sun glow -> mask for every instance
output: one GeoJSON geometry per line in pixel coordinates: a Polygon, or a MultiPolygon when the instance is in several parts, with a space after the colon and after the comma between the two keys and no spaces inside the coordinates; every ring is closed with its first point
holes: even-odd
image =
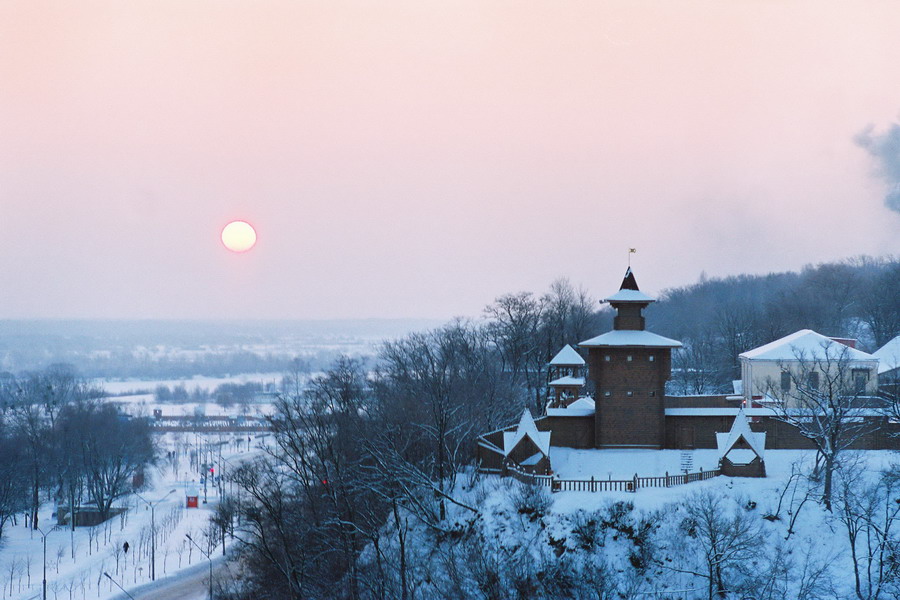
{"type": "Polygon", "coordinates": [[[234,221],[227,224],[223,229],[221,235],[221,239],[224,245],[228,250],[238,253],[245,252],[251,249],[255,244],[257,240],[257,236],[253,227],[248,223],[244,221],[234,221]]]}

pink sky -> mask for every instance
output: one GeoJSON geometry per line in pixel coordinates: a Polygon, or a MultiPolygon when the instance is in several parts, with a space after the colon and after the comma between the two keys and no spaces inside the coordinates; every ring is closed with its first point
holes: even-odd
{"type": "Polygon", "coordinates": [[[619,284],[630,246],[639,283],[650,293],[696,281],[702,270],[709,276],[784,270],[860,254],[900,254],[900,215],[883,206],[886,184],[874,175],[875,163],[852,139],[869,124],[883,131],[900,116],[900,4],[893,2],[642,2],[481,0],[339,1],[135,0],[124,2],[5,0],[0,7],[0,318],[39,317],[446,317],[476,314],[498,294],[521,290],[543,291],[554,278],[565,275],[601,298],[619,284]],[[258,246],[244,255],[230,254],[219,244],[220,227],[238,217],[256,225],[258,246]]]}

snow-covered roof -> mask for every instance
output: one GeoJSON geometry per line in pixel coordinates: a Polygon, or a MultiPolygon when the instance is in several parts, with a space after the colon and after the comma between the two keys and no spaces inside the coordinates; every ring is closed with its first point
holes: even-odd
{"type": "Polygon", "coordinates": [[[751,430],[744,410],[740,410],[735,418],[730,431],[727,433],[716,433],[719,458],[723,458],[735,445],[739,440],[744,439],[756,455],[763,459],[765,448],[765,440],[766,436],[765,432],[754,432],[751,430]]]}
{"type": "Polygon", "coordinates": [[[634,302],[637,303],[650,303],[656,301],[652,297],[648,296],[640,291],[633,273],[630,266],[629,266],[626,272],[622,283],[618,292],[604,300],[605,302],[622,303],[634,302]]]}
{"type": "Polygon", "coordinates": [[[581,355],[570,345],[568,344],[559,351],[549,363],[552,366],[583,366],[585,362],[581,355]]]}
{"type": "MultiPolygon", "coordinates": [[[[686,416],[690,417],[727,416],[736,416],[741,409],[737,408],[715,407],[688,407],[684,408],[665,408],[665,416],[686,416]]],[[[761,416],[772,417],[777,414],[772,408],[766,407],[761,407],[757,408],[747,408],[743,409],[746,414],[750,416],[761,416]]]]}
{"type": "Polygon", "coordinates": [[[524,437],[529,437],[544,455],[549,453],[550,441],[551,432],[539,432],[533,418],[529,410],[526,408],[515,431],[503,433],[504,449],[504,455],[507,456],[524,437]]]}
{"type": "Polygon", "coordinates": [[[565,376],[554,380],[549,383],[550,386],[584,386],[585,382],[585,378],[583,377],[565,376]]]}
{"type": "Polygon", "coordinates": [[[777,361],[837,359],[844,358],[855,361],[873,361],[877,359],[873,356],[835,341],[830,338],[808,329],[804,329],[759,347],[740,354],[741,358],[756,360],[770,360],[777,361]]]}
{"type": "Polygon", "coordinates": [[[613,330],[601,335],[579,343],[579,346],[588,347],[625,346],[646,347],[663,347],[674,348],[682,346],[681,342],[661,336],[645,330],[613,330]]]}
{"type": "Polygon", "coordinates": [[[595,403],[593,399],[586,397],[582,397],[563,408],[547,408],[547,416],[589,416],[595,414],[595,403]]]}
{"type": "Polygon", "coordinates": [[[878,373],[881,374],[895,369],[900,368],[900,335],[887,342],[883,347],[872,353],[872,356],[879,359],[878,373]]]}
{"type": "Polygon", "coordinates": [[[638,290],[622,289],[609,297],[604,299],[604,302],[611,303],[626,303],[630,302],[641,303],[648,303],[655,302],[655,299],[638,290]]]}

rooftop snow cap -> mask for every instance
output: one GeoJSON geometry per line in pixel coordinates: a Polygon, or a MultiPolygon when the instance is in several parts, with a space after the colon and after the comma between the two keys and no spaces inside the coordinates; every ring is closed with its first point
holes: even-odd
{"type": "Polygon", "coordinates": [[[523,413],[517,428],[513,431],[507,431],[503,432],[504,454],[507,457],[523,438],[528,437],[543,454],[548,455],[550,448],[550,441],[551,431],[540,432],[537,427],[529,410],[526,408],[523,413]]]}
{"type": "Polygon", "coordinates": [[[845,359],[856,361],[874,361],[878,358],[859,350],[852,348],[809,329],[803,329],[761,346],[740,354],[738,358],[778,361],[807,360],[815,361],[845,359]]]}
{"type": "Polygon", "coordinates": [[[618,292],[611,296],[604,299],[604,302],[611,303],[635,303],[648,304],[656,300],[640,291],[634,275],[630,267],[628,267],[625,276],[618,292]]]}
{"type": "Polygon", "coordinates": [[[571,345],[568,344],[562,348],[549,363],[552,366],[581,366],[585,365],[585,361],[571,345]]]}

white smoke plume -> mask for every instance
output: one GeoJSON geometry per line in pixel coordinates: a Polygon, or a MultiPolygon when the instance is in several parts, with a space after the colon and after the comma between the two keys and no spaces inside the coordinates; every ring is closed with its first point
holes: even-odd
{"type": "Polygon", "coordinates": [[[867,151],[877,162],[877,174],[886,181],[889,187],[884,200],[886,206],[892,210],[900,212],[900,125],[892,124],[887,131],[881,134],[875,134],[872,124],[855,136],[854,140],[856,144],[867,151]]]}

